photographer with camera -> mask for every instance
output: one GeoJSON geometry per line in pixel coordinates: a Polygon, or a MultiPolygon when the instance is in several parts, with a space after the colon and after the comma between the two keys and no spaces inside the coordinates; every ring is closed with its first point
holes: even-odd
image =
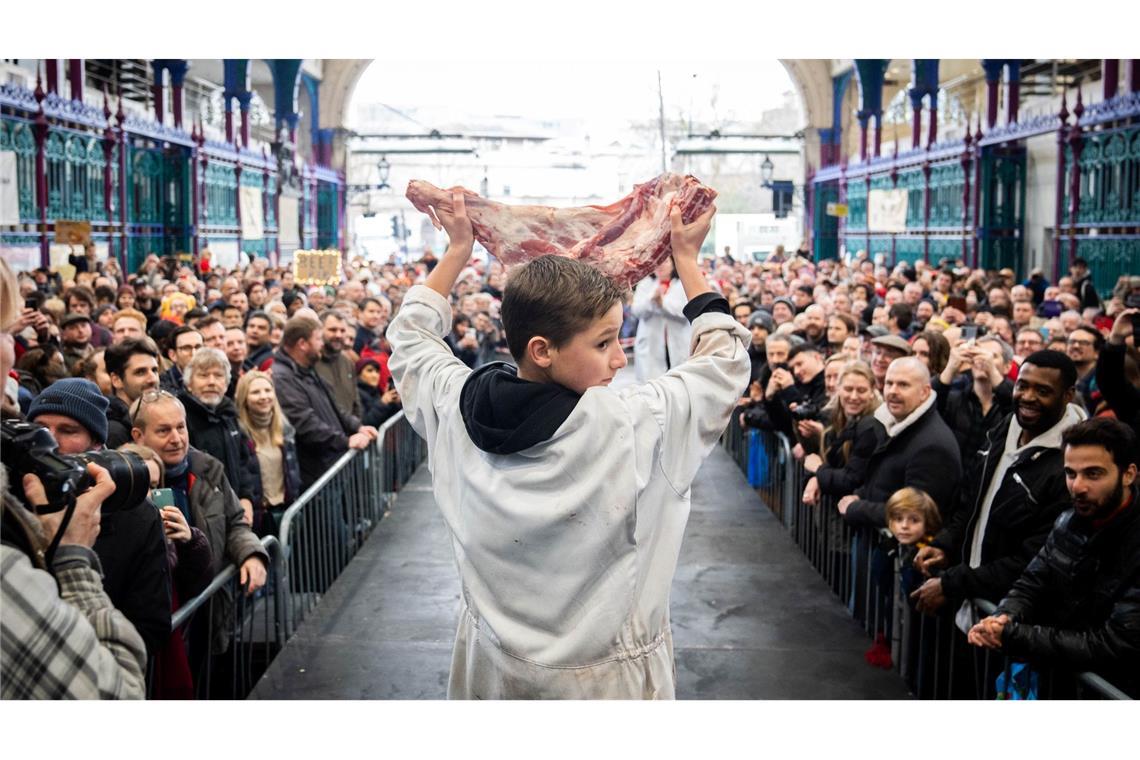
{"type": "MultiPolygon", "coordinates": [[[[124,496],[133,489],[134,497],[121,510],[111,511],[104,508],[100,534],[93,547],[103,568],[103,587],[114,604],[134,625],[146,644],[148,653],[153,654],[161,648],[170,635],[170,582],[163,527],[159,512],[148,499],[149,477],[144,465],[128,454],[108,450],[100,464],[109,465],[124,496]],[[128,483],[133,477],[139,484],[128,483]]],[[[66,378],[50,385],[32,402],[27,419],[43,426],[51,433],[61,455],[81,455],[102,450],[106,441],[108,426],[106,414],[108,402],[93,382],[79,378],[66,378]]]]}
{"type": "MultiPolygon", "coordinates": [[[[7,460],[0,469],[0,522],[0,610],[0,698],[141,698],[145,695],[144,672],[146,656],[144,644],[129,620],[116,609],[102,588],[99,559],[91,548],[100,532],[101,506],[117,489],[108,470],[89,462],[78,481],[63,480],[64,490],[48,489],[38,474],[23,474],[21,494],[36,512],[27,509],[9,490],[7,460]]],[[[18,287],[6,261],[0,261],[0,377],[6,377],[14,362],[14,339],[8,330],[17,319],[18,287]]],[[[25,451],[4,443],[4,456],[26,461],[25,451]]],[[[6,440],[9,431],[31,426],[7,419],[3,424],[6,440]]],[[[68,469],[72,463],[55,458],[56,474],[68,469]]],[[[54,486],[62,482],[47,472],[42,473],[54,486]]]]}
{"type": "Polygon", "coordinates": [[[765,405],[774,430],[782,432],[791,440],[802,440],[801,431],[808,432],[809,438],[816,437],[823,429],[819,421],[821,411],[827,402],[823,357],[819,347],[813,343],[803,343],[792,348],[788,355],[787,368],[777,367],[773,372],[766,391],[765,405]]]}

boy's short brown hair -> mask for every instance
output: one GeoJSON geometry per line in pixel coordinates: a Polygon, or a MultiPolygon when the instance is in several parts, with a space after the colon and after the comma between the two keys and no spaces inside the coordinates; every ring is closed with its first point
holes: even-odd
{"type": "Polygon", "coordinates": [[[934,500],[924,491],[910,487],[905,487],[893,493],[886,503],[886,518],[888,523],[896,517],[908,512],[915,512],[921,515],[923,519],[925,532],[931,534],[937,533],[941,527],[941,518],[938,507],[934,500]]]}
{"type": "Polygon", "coordinates": [[[555,347],[561,347],[624,299],[624,291],[594,267],[576,260],[547,254],[511,271],[502,299],[501,316],[509,350],[516,361],[521,363],[530,339],[536,336],[543,336],[555,347]]]}

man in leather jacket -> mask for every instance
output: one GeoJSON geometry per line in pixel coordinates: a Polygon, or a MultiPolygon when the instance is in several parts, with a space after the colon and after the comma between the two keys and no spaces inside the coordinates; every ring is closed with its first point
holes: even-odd
{"type": "Polygon", "coordinates": [[[1065,475],[1073,506],[1058,518],[1043,547],[995,610],[970,630],[969,643],[996,650],[1013,657],[1059,662],[1076,670],[1096,670],[1122,688],[1133,693],[1140,684],[1140,509],[1137,490],[1136,436],[1128,426],[1113,419],[1097,418],[1073,426],[1063,435],[1065,475]]]}

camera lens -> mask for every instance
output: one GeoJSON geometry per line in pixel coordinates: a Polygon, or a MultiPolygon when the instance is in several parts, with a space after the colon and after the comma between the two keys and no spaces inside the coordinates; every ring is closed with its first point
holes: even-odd
{"type": "MultiPolygon", "coordinates": [[[[87,452],[67,457],[85,468],[87,463],[94,463],[108,470],[115,485],[115,491],[102,503],[102,511],[106,513],[131,508],[142,502],[148,496],[150,485],[150,472],[143,460],[133,453],[111,450],[87,452]]],[[[90,475],[85,473],[77,490],[80,494],[95,483],[90,475]]]]}

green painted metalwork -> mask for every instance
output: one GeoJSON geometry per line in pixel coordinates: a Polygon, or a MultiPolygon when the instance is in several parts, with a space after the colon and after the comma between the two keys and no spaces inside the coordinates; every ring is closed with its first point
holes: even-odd
{"type": "Polygon", "coordinates": [[[912,263],[916,261],[924,259],[924,240],[920,237],[901,237],[896,238],[895,263],[902,262],[912,263]]]}
{"type": "Polygon", "coordinates": [[[964,173],[960,164],[952,164],[943,164],[932,167],[930,184],[931,204],[930,228],[962,228],[962,197],[964,182],[964,173]]]}
{"type": "Polygon", "coordinates": [[[263,238],[262,240],[242,240],[242,251],[259,257],[267,257],[268,251],[267,241],[263,238]]]}
{"type": "Polygon", "coordinates": [[[107,217],[104,190],[104,176],[106,164],[103,147],[98,140],[93,139],[88,142],[85,158],[87,166],[87,181],[88,217],[95,221],[107,221],[107,217]]]}
{"type": "Polygon", "coordinates": [[[0,150],[15,152],[17,157],[17,187],[20,219],[32,223],[37,218],[35,184],[35,155],[36,151],[35,140],[30,127],[26,122],[5,119],[0,121],[0,150]]]}
{"type": "Polygon", "coordinates": [[[1026,183],[1026,149],[1022,146],[1003,147],[993,146],[983,149],[981,171],[981,223],[978,230],[981,237],[980,265],[987,269],[1012,268],[1020,278],[1022,267],[1024,232],[1024,218],[1026,183]]]}
{"type": "Polygon", "coordinates": [[[333,248],[337,247],[339,216],[337,206],[337,186],[330,182],[319,182],[317,196],[317,248],[333,248]]]}
{"type": "Polygon", "coordinates": [[[932,266],[940,266],[944,260],[952,260],[962,258],[962,238],[931,238],[929,246],[929,261],[932,266]]]}
{"type": "Polygon", "coordinates": [[[837,182],[817,183],[813,187],[815,195],[813,202],[813,254],[816,261],[838,258],[838,218],[827,215],[826,208],[828,204],[838,202],[839,190],[837,182]]]}
{"type": "MultiPolygon", "coordinates": [[[[1088,261],[1094,285],[1104,297],[1111,292],[1122,275],[1135,275],[1140,269],[1140,238],[1125,236],[1113,238],[1099,237],[1078,239],[1076,254],[1088,261]]],[[[1066,270],[1068,267],[1068,257],[1066,256],[1066,270]]],[[[1066,243],[1065,248],[1067,253],[1068,247],[1066,243]]]]}
{"type": "Polygon", "coordinates": [[[234,166],[215,162],[207,164],[205,179],[208,217],[210,226],[234,226],[238,225],[237,206],[237,176],[234,166]]]}
{"type": "Polygon", "coordinates": [[[133,224],[163,224],[165,217],[163,206],[164,194],[164,174],[165,162],[161,151],[131,146],[129,167],[130,177],[128,195],[129,221],[133,224]]]}
{"type": "Polygon", "coordinates": [[[277,229],[276,206],[277,180],[275,175],[271,174],[268,178],[268,184],[266,190],[266,203],[265,224],[267,229],[277,229]]]}
{"type": "Polygon", "coordinates": [[[848,208],[846,230],[865,230],[867,226],[867,185],[862,177],[849,179],[847,185],[846,201],[848,208]]]}
{"type": "MultiPolygon", "coordinates": [[[[1085,133],[1080,163],[1080,205],[1078,217],[1078,224],[1115,225],[1140,225],[1140,127],[1129,129],[1085,133]]],[[[1071,171],[1071,150],[1066,150],[1066,170],[1071,171]]],[[[1066,197],[1066,210],[1070,200],[1066,197]]]]}
{"type": "Polygon", "coordinates": [[[917,169],[899,173],[897,188],[907,190],[907,207],[906,228],[911,229],[922,229],[925,225],[924,204],[925,179],[922,170],[917,169]]]}
{"type": "MultiPolygon", "coordinates": [[[[49,131],[45,143],[45,171],[47,180],[48,220],[61,219],[91,221],[106,221],[106,213],[104,205],[103,178],[105,162],[101,145],[97,136],[53,128],[49,131]]],[[[29,134],[23,149],[27,157],[27,180],[20,176],[21,216],[27,211],[34,217],[35,213],[34,202],[34,141],[29,134]],[[26,209],[24,201],[25,191],[27,196],[26,209]]]]}

